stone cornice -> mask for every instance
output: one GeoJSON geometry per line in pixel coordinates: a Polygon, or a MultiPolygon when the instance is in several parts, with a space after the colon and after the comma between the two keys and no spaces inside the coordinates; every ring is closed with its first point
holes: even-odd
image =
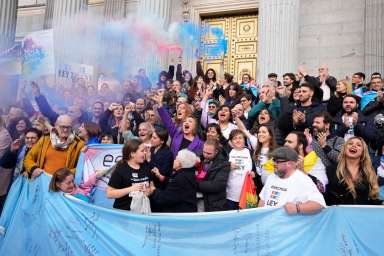
{"type": "Polygon", "coordinates": [[[44,14],[46,5],[39,5],[41,6],[36,6],[28,7],[18,8],[17,13],[18,16],[31,16],[44,14]]]}

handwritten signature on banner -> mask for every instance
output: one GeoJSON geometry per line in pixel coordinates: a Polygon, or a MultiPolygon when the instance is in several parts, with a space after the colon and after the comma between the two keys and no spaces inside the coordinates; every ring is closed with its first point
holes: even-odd
{"type": "Polygon", "coordinates": [[[160,254],[161,242],[161,235],[162,237],[161,230],[161,226],[160,222],[156,222],[158,223],[151,224],[147,224],[145,227],[145,234],[143,243],[142,247],[150,246],[156,250],[156,255],[158,256],[162,255],[160,254]]]}

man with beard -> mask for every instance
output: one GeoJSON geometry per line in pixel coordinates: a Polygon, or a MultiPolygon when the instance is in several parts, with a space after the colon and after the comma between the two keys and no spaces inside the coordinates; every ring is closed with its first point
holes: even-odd
{"type": "Polygon", "coordinates": [[[285,97],[286,98],[288,98],[290,96],[291,90],[294,84],[296,83],[295,76],[293,73],[285,73],[283,76],[283,84],[276,87],[276,92],[278,93],[280,100],[285,97]]]}
{"type": "Polygon", "coordinates": [[[198,179],[197,186],[199,191],[203,193],[204,205],[205,211],[222,211],[227,210],[226,203],[226,189],[228,177],[230,170],[230,165],[228,161],[220,151],[218,141],[212,140],[208,140],[204,143],[203,150],[203,160],[201,164],[201,168],[198,173],[197,178],[198,179]]]}
{"type": "Polygon", "coordinates": [[[298,157],[297,168],[298,169],[309,175],[318,188],[320,192],[325,192],[325,187],[328,183],[328,179],[326,173],[326,169],[322,161],[318,156],[314,150],[307,152],[308,141],[305,135],[301,132],[293,131],[286,137],[284,146],[288,147],[294,150],[298,153],[298,157]]]}
{"type": "Polygon", "coordinates": [[[330,166],[337,163],[337,160],[343,144],[344,144],[344,139],[335,135],[331,133],[332,118],[328,112],[321,112],[319,113],[315,113],[313,121],[312,130],[312,141],[311,145],[313,149],[320,158],[326,167],[330,166]]]}
{"type": "Polygon", "coordinates": [[[360,98],[355,95],[346,95],[343,100],[342,109],[336,116],[335,121],[335,134],[340,137],[343,137],[345,141],[349,138],[354,136],[358,136],[363,138],[368,145],[370,141],[373,141],[375,136],[372,121],[363,116],[358,107],[359,107],[360,98]]]}
{"type": "Polygon", "coordinates": [[[302,214],[313,214],[322,210],[326,205],[323,197],[309,177],[295,167],[298,159],[298,153],[288,147],[281,147],[274,150],[271,155],[273,159],[275,172],[269,176],[260,194],[259,207],[268,207],[283,206],[289,215],[302,214]]]}
{"type": "Polygon", "coordinates": [[[325,107],[318,102],[312,100],[314,93],[314,88],[311,84],[307,83],[302,83],[300,89],[299,102],[294,108],[292,112],[287,113],[280,117],[285,119],[279,122],[279,128],[282,130],[283,134],[287,134],[293,130],[298,131],[303,131],[307,128],[311,127],[313,122],[313,117],[314,113],[319,112],[325,111],[325,107]]]}

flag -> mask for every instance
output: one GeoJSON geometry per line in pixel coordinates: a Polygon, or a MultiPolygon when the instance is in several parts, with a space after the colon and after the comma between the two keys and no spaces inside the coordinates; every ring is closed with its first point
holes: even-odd
{"type": "Polygon", "coordinates": [[[240,196],[239,205],[240,209],[252,208],[256,208],[257,207],[258,199],[256,192],[256,187],[253,181],[252,177],[250,173],[247,173],[243,184],[240,196]]]}

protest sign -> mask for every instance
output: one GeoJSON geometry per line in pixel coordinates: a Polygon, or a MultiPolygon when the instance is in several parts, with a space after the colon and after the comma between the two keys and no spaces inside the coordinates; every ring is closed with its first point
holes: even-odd
{"type": "Polygon", "coordinates": [[[53,34],[53,30],[52,29],[48,30],[44,30],[33,32],[27,35],[22,41],[22,74],[25,79],[33,79],[40,76],[50,75],[55,73],[54,45],[53,34]]]}

